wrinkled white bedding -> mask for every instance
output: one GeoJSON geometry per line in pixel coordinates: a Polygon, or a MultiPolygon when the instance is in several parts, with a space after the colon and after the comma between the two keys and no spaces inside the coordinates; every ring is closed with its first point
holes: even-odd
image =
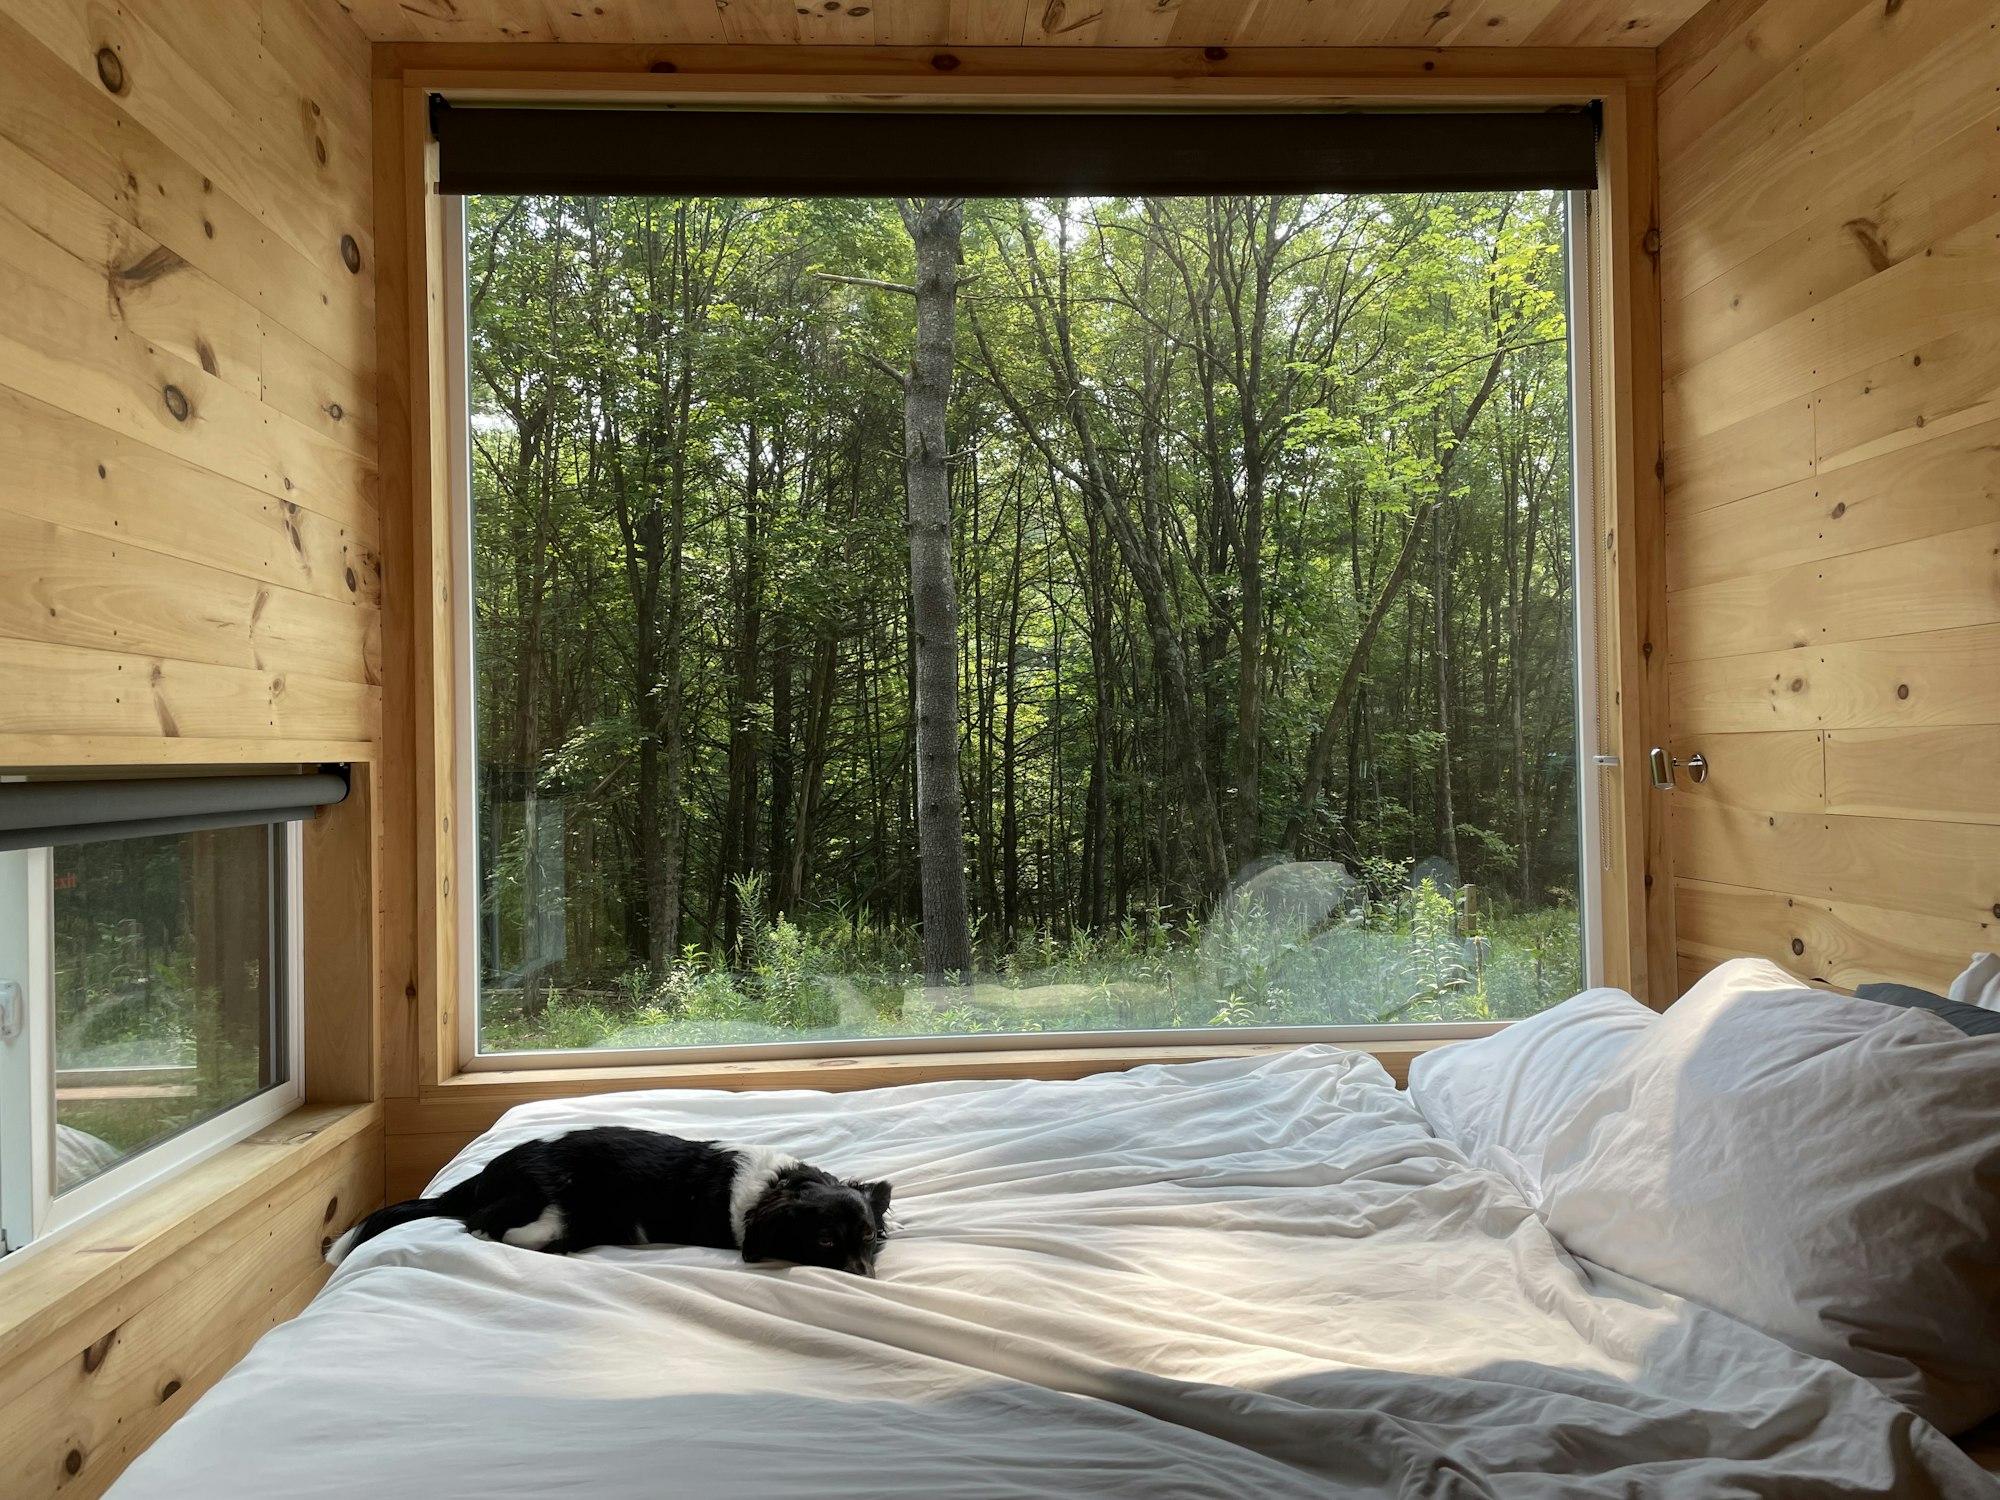
{"type": "Polygon", "coordinates": [[[354,1500],[891,1497],[1687,1496],[1988,1495],[2000,1493],[1955,1446],[1858,1379],[1719,1315],[1572,1261],[1510,1186],[1438,1141],[1372,1057],[1318,1047],[1271,1058],[1151,1068],[1072,1083],[947,1083],[847,1095],[655,1092],[546,1103],[514,1111],[439,1177],[445,1185],[521,1139],[581,1124],[632,1123],[725,1140],[770,1142],[837,1171],[892,1179],[902,1224],[872,1282],[818,1269],[746,1267],[724,1252],[647,1248],[560,1258],[474,1240],[448,1221],[411,1224],[358,1249],[300,1318],[275,1330],[113,1487],[114,1500],[215,1500],[238,1495],[354,1500]]]}

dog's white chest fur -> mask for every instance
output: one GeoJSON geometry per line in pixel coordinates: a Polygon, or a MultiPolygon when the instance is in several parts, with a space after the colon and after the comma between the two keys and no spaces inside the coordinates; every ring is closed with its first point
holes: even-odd
{"type": "Polygon", "coordinates": [[[738,1159],[730,1190],[729,1218],[732,1234],[739,1250],[742,1246],[748,1212],[768,1190],[779,1173],[801,1164],[798,1158],[765,1146],[730,1146],[725,1147],[736,1153],[738,1159]]]}

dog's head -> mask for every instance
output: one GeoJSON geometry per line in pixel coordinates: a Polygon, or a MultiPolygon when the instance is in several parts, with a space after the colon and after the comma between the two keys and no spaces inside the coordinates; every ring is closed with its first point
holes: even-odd
{"type": "Polygon", "coordinates": [[[741,1252],[745,1261],[783,1260],[797,1264],[819,1266],[873,1277],[877,1254],[887,1234],[886,1220],[891,1194],[890,1183],[842,1181],[817,1169],[800,1165],[778,1173],[745,1215],[741,1252]]]}

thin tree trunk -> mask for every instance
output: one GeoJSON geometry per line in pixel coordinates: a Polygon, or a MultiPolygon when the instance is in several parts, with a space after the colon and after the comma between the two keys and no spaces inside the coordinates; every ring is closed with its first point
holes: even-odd
{"type": "Polygon", "coordinates": [[[904,417],[915,693],[916,790],[925,977],[933,984],[964,976],[971,968],[970,928],[966,889],[957,692],[958,609],[951,555],[951,514],[946,423],[955,357],[956,295],[963,215],[963,199],[918,199],[899,205],[916,253],[916,336],[910,367],[904,379],[904,417]]]}

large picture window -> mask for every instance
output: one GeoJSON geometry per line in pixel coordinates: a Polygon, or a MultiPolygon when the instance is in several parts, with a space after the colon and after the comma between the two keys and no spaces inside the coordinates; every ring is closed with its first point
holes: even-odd
{"type": "Polygon", "coordinates": [[[449,199],[462,242],[466,783],[476,898],[465,904],[475,1050],[658,1049],[1006,1034],[1487,1023],[1531,1014],[1580,988],[1588,917],[1578,624],[1568,243],[1577,196],[1536,191],[980,198],[477,196],[449,199]]]}

